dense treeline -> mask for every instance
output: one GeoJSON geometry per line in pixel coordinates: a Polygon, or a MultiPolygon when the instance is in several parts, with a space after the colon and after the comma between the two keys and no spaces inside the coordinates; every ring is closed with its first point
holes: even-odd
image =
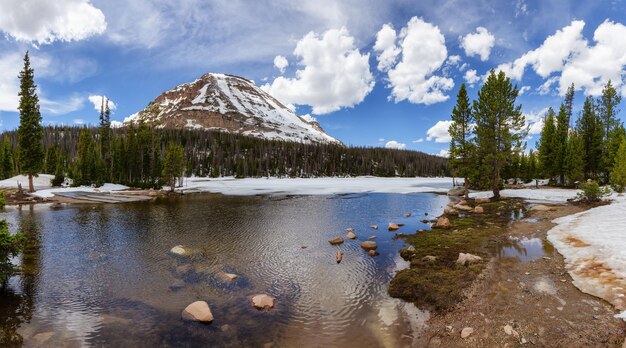
{"type": "MultiPolygon", "coordinates": [[[[418,176],[442,176],[448,174],[447,159],[418,152],[377,148],[347,147],[331,144],[308,144],[260,139],[222,132],[185,129],[156,129],[143,125],[110,129],[110,145],[103,146],[102,128],[58,127],[43,127],[43,142],[45,154],[43,172],[57,175],[61,181],[66,176],[74,179],[75,184],[95,184],[105,182],[121,183],[141,187],[156,187],[162,184],[163,160],[167,143],[182,144],[184,151],[184,175],[216,177],[225,176],[248,177],[299,177],[364,175],[413,177],[418,176]]],[[[16,156],[17,133],[10,131],[0,135],[0,173],[4,179],[21,171],[16,156]]]]}

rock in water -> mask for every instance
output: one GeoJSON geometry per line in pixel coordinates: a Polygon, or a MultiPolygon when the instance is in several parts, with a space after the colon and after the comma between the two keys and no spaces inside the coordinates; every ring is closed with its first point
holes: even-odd
{"type": "Polygon", "coordinates": [[[378,228],[378,225],[371,225],[370,227],[375,230],[379,229],[378,228]]]}
{"type": "Polygon", "coordinates": [[[185,308],[182,312],[182,318],[186,320],[196,321],[205,323],[209,323],[213,321],[213,316],[207,302],[203,301],[196,301],[185,308]]]}
{"type": "Polygon", "coordinates": [[[468,265],[476,263],[481,261],[482,259],[481,257],[467,253],[459,253],[459,256],[456,262],[457,264],[464,265],[468,265]]]}
{"type": "Polygon", "coordinates": [[[182,245],[177,245],[170,250],[170,253],[180,256],[186,256],[187,254],[187,252],[182,245]]]}
{"type": "Polygon", "coordinates": [[[228,282],[233,281],[237,278],[238,278],[238,275],[230,273],[226,273],[221,271],[217,273],[217,276],[221,279],[228,282]]]}
{"type": "Polygon", "coordinates": [[[254,307],[258,310],[263,310],[267,311],[272,310],[274,306],[276,301],[274,297],[264,294],[260,294],[252,297],[252,303],[254,307]]]}
{"type": "Polygon", "coordinates": [[[347,238],[352,239],[356,239],[357,237],[353,232],[349,232],[347,236],[347,238]]]}
{"type": "Polygon", "coordinates": [[[371,235],[368,239],[370,240],[375,239],[378,237],[374,235],[372,237],[371,235]]]}
{"type": "Polygon", "coordinates": [[[333,245],[339,245],[343,243],[344,241],[345,240],[341,237],[337,237],[330,240],[329,241],[330,244],[333,245]]]}
{"type": "Polygon", "coordinates": [[[338,263],[338,264],[342,261],[343,253],[344,252],[338,251],[336,253],[336,263],[338,263]]]}
{"type": "Polygon", "coordinates": [[[448,228],[452,225],[451,224],[448,218],[444,217],[441,217],[437,219],[437,221],[433,227],[436,228],[448,228]]]}
{"type": "Polygon", "coordinates": [[[396,223],[389,223],[388,228],[389,232],[390,231],[398,230],[400,227],[400,225],[396,223]]]}
{"type": "Polygon", "coordinates": [[[361,243],[361,247],[365,250],[367,251],[374,250],[377,248],[377,243],[373,241],[365,241],[361,243]]]}
{"type": "Polygon", "coordinates": [[[411,215],[411,213],[409,212],[405,212],[405,217],[410,217],[411,215]]]}
{"type": "Polygon", "coordinates": [[[376,250],[370,250],[369,249],[368,254],[373,257],[379,255],[378,251],[377,253],[376,250]]]}
{"type": "Polygon", "coordinates": [[[345,231],[349,233],[354,232],[354,229],[352,228],[346,228],[345,231]]]}
{"type": "Polygon", "coordinates": [[[469,327],[465,327],[467,328],[463,328],[461,332],[461,338],[466,339],[464,338],[468,338],[474,331],[473,328],[469,327]]]}

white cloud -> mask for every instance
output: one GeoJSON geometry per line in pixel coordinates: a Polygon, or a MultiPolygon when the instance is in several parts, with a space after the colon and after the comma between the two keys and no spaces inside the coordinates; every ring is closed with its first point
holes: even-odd
{"type": "Polygon", "coordinates": [[[446,64],[454,65],[458,65],[461,61],[462,60],[461,56],[457,55],[452,55],[448,57],[446,64]]]}
{"type": "Polygon", "coordinates": [[[389,141],[385,144],[385,148],[392,149],[404,149],[406,148],[406,144],[397,142],[398,141],[392,140],[390,141],[389,141]]]}
{"type": "Polygon", "coordinates": [[[90,95],[88,98],[89,102],[91,102],[95,110],[99,112],[101,111],[102,104],[103,102],[103,98],[105,98],[109,107],[110,110],[115,110],[118,106],[111,100],[108,97],[99,95],[90,95]]]}
{"type": "Polygon", "coordinates": [[[424,139],[422,138],[420,138],[411,142],[416,143],[420,143],[424,141],[424,139]]]}
{"type": "Polygon", "coordinates": [[[519,90],[519,91],[518,95],[522,95],[526,92],[530,90],[532,88],[529,86],[522,86],[519,90]]]}
{"type": "Polygon", "coordinates": [[[379,71],[387,71],[396,63],[397,57],[400,54],[401,50],[396,44],[397,34],[392,25],[390,24],[384,24],[380,31],[376,34],[376,41],[373,50],[380,53],[377,57],[378,63],[377,67],[379,71]]]}
{"type": "Polygon", "coordinates": [[[414,16],[408,23],[406,27],[402,29],[398,39],[402,57],[401,61],[388,71],[389,86],[392,90],[390,98],[397,102],[407,100],[412,103],[429,105],[447,100],[449,96],[444,93],[455,87],[452,78],[434,75],[443,65],[447,57],[447,49],[445,45],[445,39],[439,28],[414,16]]]}
{"type": "Polygon", "coordinates": [[[73,96],[67,99],[58,101],[51,100],[44,98],[40,98],[40,108],[43,113],[49,113],[55,115],[61,115],[76,111],[83,108],[84,104],[84,98],[79,96],[73,96]]]}
{"type": "Polygon", "coordinates": [[[112,120],[110,125],[112,129],[113,128],[119,128],[124,126],[124,123],[120,121],[112,120]]]}
{"type": "MultiPolygon", "coordinates": [[[[5,111],[16,112],[19,104],[19,83],[18,75],[23,67],[23,53],[13,52],[0,56],[0,111],[5,111]]],[[[41,76],[50,76],[54,74],[51,69],[51,61],[49,57],[42,55],[30,53],[31,65],[35,71],[35,84],[38,80],[41,76]]],[[[42,95],[41,91],[38,87],[37,91],[40,96],[42,111],[47,111],[45,105],[50,106],[50,110],[59,110],[60,105],[54,106],[54,102],[41,97],[42,95]]]]}
{"type": "Polygon", "coordinates": [[[464,75],[464,79],[471,87],[475,86],[473,85],[482,79],[481,78],[480,75],[479,77],[476,70],[472,69],[468,70],[467,70],[464,75]]]}
{"type": "Polygon", "coordinates": [[[299,117],[307,122],[317,122],[317,119],[309,114],[306,114],[301,116],[299,117]]]}
{"type": "Polygon", "coordinates": [[[30,42],[38,44],[47,44],[57,41],[75,41],[84,39],[104,32],[107,25],[103,11],[93,6],[89,0],[22,0],[18,3],[14,0],[0,0],[0,30],[19,41],[30,42]]]}
{"type": "Polygon", "coordinates": [[[533,111],[526,113],[526,112],[522,114],[525,116],[526,125],[529,129],[528,135],[540,134],[543,128],[544,122],[544,118],[548,110],[547,107],[537,111],[533,111]]]}
{"type": "Polygon", "coordinates": [[[84,125],[85,123],[86,122],[82,119],[74,119],[73,122],[74,124],[79,125],[84,125]]]}
{"type": "Polygon", "coordinates": [[[495,38],[493,34],[489,32],[486,28],[482,27],[477,27],[475,33],[470,33],[465,36],[461,38],[461,48],[463,48],[467,56],[479,56],[482,61],[487,61],[489,58],[492,49],[495,43],[495,38]]]}
{"type": "Polygon", "coordinates": [[[386,140],[383,138],[379,138],[378,140],[379,142],[383,142],[386,140]]]}
{"type": "Polygon", "coordinates": [[[434,141],[437,143],[443,143],[450,142],[451,138],[448,131],[452,121],[449,120],[445,121],[439,121],[432,127],[427,131],[427,136],[426,140],[430,141],[434,141]]]}
{"type": "Polygon", "coordinates": [[[281,73],[281,74],[285,72],[285,69],[288,65],[289,64],[287,59],[286,58],[286,57],[279,55],[277,55],[274,59],[273,64],[274,62],[274,67],[276,67],[281,73]]]}
{"type": "Polygon", "coordinates": [[[439,151],[440,152],[434,155],[441,157],[448,158],[450,154],[449,150],[445,149],[443,149],[439,151]]]}
{"type": "Polygon", "coordinates": [[[278,77],[271,84],[267,84],[261,87],[282,102],[312,106],[312,114],[324,114],[336,111],[345,107],[351,107],[361,102],[374,87],[374,80],[369,68],[369,54],[361,54],[355,46],[354,39],[345,28],[328,30],[321,35],[311,32],[299,41],[294,51],[294,55],[300,58],[299,64],[303,67],[296,72],[296,77],[292,78],[278,77]]]}
{"type": "Polygon", "coordinates": [[[554,76],[550,78],[549,78],[540,86],[536,89],[539,93],[541,95],[546,95],[550,93],[552,85],[553,85],[558,82],[559,78],[559,76],[554,76]]]}

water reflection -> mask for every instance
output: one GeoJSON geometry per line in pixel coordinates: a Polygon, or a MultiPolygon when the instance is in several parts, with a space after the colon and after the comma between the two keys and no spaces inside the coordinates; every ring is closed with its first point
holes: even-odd
{"type": "Polygon", "coordinates": [[[546,240],[539,238],[525,238],[509,237],[505,242],[499,245],[496,251],[499,258],[516,258],[523,262],[535,260],[547,256],[551,256],[554,251],[554,247],[546,240]]]}
{"type": "MultiPolygon", "coordinates": [[[[88,206],[63,206],[59,210],[40,205],[28,212],[9,209],[4,215],[37,231],[30,243],[41,246],[25,254],[24,265],[31,264],[31,289],[26,297],[30,302],[31,317],[13,325],[29,345],[44,339],[49,346],[58,344],[145,346],[178,345],[259,346],[271,341],[280,346],[308,345],[347,346],[410,346],[428,314],[387,296],[387,285],[395,270],[405,266],[398,253],[403,242],[382,227],[393,221],[406,224],[397,232],[412,233],[425,227],[420,221],[427,213],[436,217],[448,201],[447,197],[431,194],[400,195],[391,194],[297,197],[235,197],[201,194],[159,200],[154,203],[88,206]],[[182,322],[180,310],[195,300],[207,300],[216,319],[208,326],[182,322]],[[250,297],[256,293],[267,293],[277,298],[277,307],[269,313],[255,311],[250,304],[250,297]],[[335,247],[328,244],[330,238],[345,235],[347,227],[355,228],[358,239],[335,247]],[[370,257],[358,244],[375,234],[380,256],[370,257]],[[193,256],[184,258],[174,257],[167,252],[179,243],[193,251],[193,256]],[[219,272],[235,273],[240,277],[230,283],[219,276],[219,272]],[[333,258],[336,250],[344,251],[344,260],[338,265],[333,258]],[[372,230],[369,225],[379,225],[382,229],[372,230]]],[[[3,312],[1,320],[15,320],[19,315],[3,312]]],[[[3,304],[11,295],[2,295],[3,304]]]]}

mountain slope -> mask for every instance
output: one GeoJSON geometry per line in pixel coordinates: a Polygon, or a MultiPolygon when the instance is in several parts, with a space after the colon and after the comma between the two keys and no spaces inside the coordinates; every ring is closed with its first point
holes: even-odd
{"type": "Polygon", "coordinates": [[[231,75],[208,73],[193,82],[181,85],[160,95],[145,109],[125,119],[125,123],[144,121],[162,127],[181,128],[185,127],[218,130],[263,138],[309,143],[341,143],[324,132],[317,122],[305,120],[247,79],[231,75]]]}

